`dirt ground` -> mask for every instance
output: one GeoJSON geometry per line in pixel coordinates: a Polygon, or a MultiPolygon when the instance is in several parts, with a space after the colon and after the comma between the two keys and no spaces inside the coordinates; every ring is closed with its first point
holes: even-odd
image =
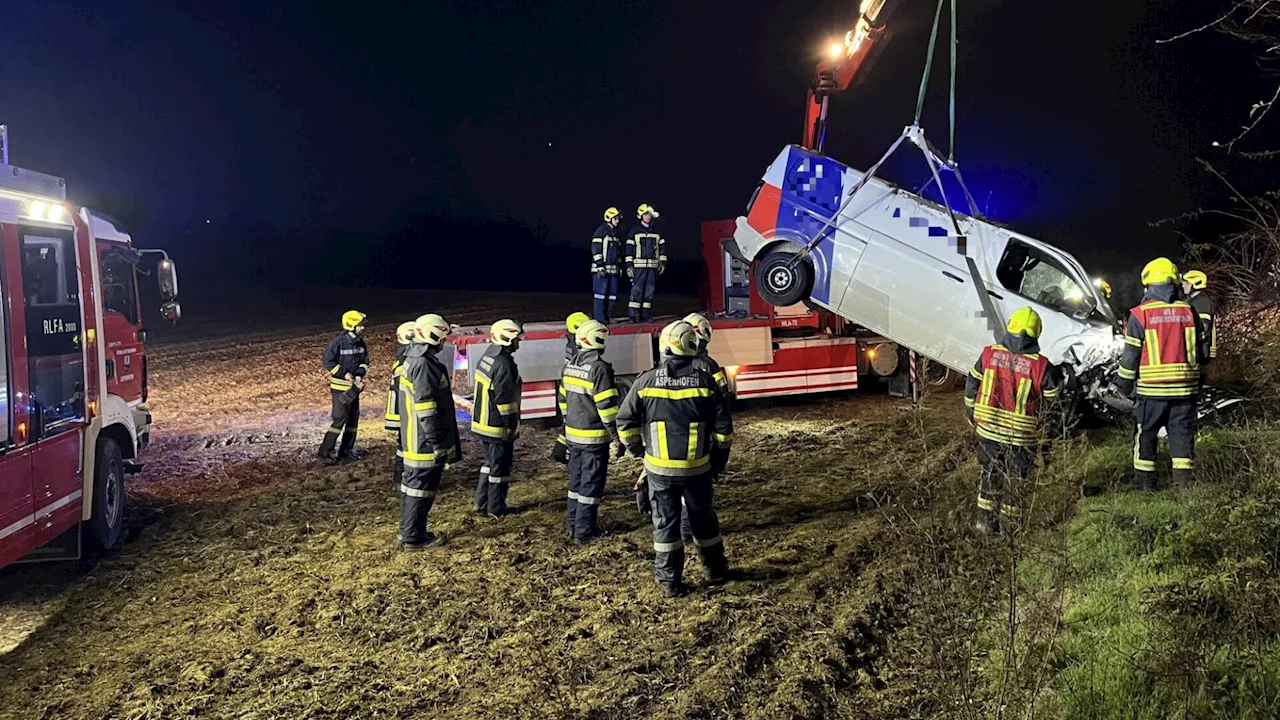
{"type": "MultiPolygon", "coordinates": [[[[412,556],[394,547],[399,503],[391,484],[392,437],[380,428],[381,393],[365,403],[361,438],[372,453],[361,462],[326,468],[313,458],[329,409],[318,357],[331,333],[294,321],[274,330],[230,333],[186,329],[155,349],[151,360],[156,437],[144,473],[130,479],[130,536],[120,549],[78,564],[14,568],[0,572],[0,718],[467,718],[910,717],[930,714],[932,698],[920,678],[908,627],[926,621],[910,608],[910,559],[886,515],[904,475],[962,476],[971,462],[958,394],[930,397],[927,412],[909,412],[904,401],[868,392],[755,405],[737,411],[734,455],[716,493],[728,555],[744,579],[677,600],[664,599],[651,578],[651,529],[635,510],[629,488],[640,466],[630,458],[613,464],[601,521],[607,535],[586,547],[569,544],[563,525],[566,472],[548,459],[551,430],[531,428],[520,437],[510,500],[522,512],[499,520],[468,514],[480,458],[476,444],[467,443],[465,461],[448,471],[430,524],[450,537],[448,546],[412,556]]],[[[401,313],[405,318],[440,307],[453,323],[487,322],[505,314],[537,320],[565,314],[565,297],[509,297],[507,305],[472,298],[401,313]]],[[[386,384],[396,317],[376,318],[370,333],[374,389],[386,384]]],[[[690,558],[686,575],[697,583],[696,559],[690,558]]]]}

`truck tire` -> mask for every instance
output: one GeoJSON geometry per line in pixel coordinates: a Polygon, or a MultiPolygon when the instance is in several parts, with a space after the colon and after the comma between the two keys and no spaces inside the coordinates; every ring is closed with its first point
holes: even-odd
{"type": "Polygon", "coordinates": [[[778,250],[773,250],[765,255],[758,265],[756,276],[756,288],[761,297],[774,306],[783,307],[793,305],[808,298],[813,287],[814,277],[813,266],[806,260],[797,258],[795,253],[778,250]]]}
{"type": "Polygon", "coordinates": [[[91,542],[99,549],[110,549],[116,545],[122,534],[125,511],[124,465],[121,451],[116,441],[110,438],[100,438],[97,450],[93,488],[93,510],[88,529],[91,542]]]}
{"type": "Polygon", "coordinates": [[[637,376],[617,376],[615,379],[615,385],[619,393],[619,397],[618,402],[620,406],[630,391],[637,376]]]}

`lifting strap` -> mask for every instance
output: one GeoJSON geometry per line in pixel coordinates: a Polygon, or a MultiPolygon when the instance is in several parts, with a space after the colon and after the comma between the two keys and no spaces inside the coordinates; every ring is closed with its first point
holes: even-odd
{"type": "MultiPolygon", "coordinates": [[[[948,164],[954,163],[955,153],[955,114],[957,47],[957,31],[956,0],[950,0],[950,46],[949,50],[950,62],[949,111],[949,145],[948,164]]],[[[925,65],[919,89],[913,125],[919,125],[920,123],[936,48],[936,42],[940,25],[943,6],[948,0],[938,0],[927,53],[925,65]]]]}

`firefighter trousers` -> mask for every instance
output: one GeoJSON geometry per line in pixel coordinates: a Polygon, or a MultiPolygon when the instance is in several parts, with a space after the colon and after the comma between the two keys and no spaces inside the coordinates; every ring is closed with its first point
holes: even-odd
{"type": "Polygon", "coordinates": [[[1149,489],[1154,486],[1159,432],[1162,427],[1167,429],[1174,479],[1180,481],[1189,481],[1194,468],[1194,444],[1196,432],[1196,415],[1197,401],[1195,397],[1168,399],[1139,396],[1135,408],[1137,423],[1137,436],[1135,441],[1133,465],[1135,471],[1133,483],[1137,489],[1149,489]]]}
{"type": "Polygon", "coordinates": [[[443,473],[443,465],[434,465],[427,467],[405,467],[400,487],[401,503],[400,536],[401,542],[407,544],[421,543],[427,541],[427,522],[443,473]]]}
{"type": "Polygon", "coordinates": [[[977,503],[980,514],[990,518],[1015,518],[1020,515],[1022,507],[1022,494],[1024,482],[1030,475],[1035,466],[1035,456],[1031,448],[1000,443],[986,439],[979,439],[978,456],[981,469],[981,477],[977,503]]]}
{"type": "Polygon", "coordinates": [[[320,456],[332,457],[337,446],[339,456],[349,454],[355,446],[360,414],[359,396],[351,391],[331,390],[332,400],[331,425],[327,430],[319,451],[320,456]],[[339,435],[342,439],[339,445],[339,435]]]}
{"type": "Polygon", "coordinates": [[[475,497],[475,507],[478,512],[494,515],[505,515],[509,510],[506,500],[514,456],[514,443],[509,441],[496,441],[484,440],[483,444],[484,448],[484,464],[480,469],[479,477],[475,497]]]}
{"type": "Polygon", "coordinates": [[[586,540],[598,534],[597,521],[599,507],[604,494],[611,447],[608,443],[587,445],[571,443],[569,447],[569,461],[568,465],[570,480],[567,503],[567,529],[575,539],[586,540]]]}
{"type": "Polygon", "coordinates": [[[605,275],[593,274],[593,319],[608,325],[612,316],[613,307],[618,297],[619,279],[617,275],[605,275]]]}
{"type": "Polygon", "coordinates": [[[632,281],[628,307],[628,318],[633,321],[647,321],[652,320],[652,300],[655,292],[656,284],[657,270],[652,268],[635,268],[632,281]]]}
{"type": "Polygon", "coordinates": [[[393,468],[393,487],[398,491],[403,482],[404,470],[404,463],[403,456],[400,451],[397,451],[393,468]]]}
{"type": "Polygon", "coordinates": [[[688,511],[694,544],[708,576],[714,579],[722,579],[729,573],[717,516],[713,508],[712,473],[687,478],[662,476],[648,473],[648,484],[653,514],[655,564],[655,577],[659,585],[670,588],[682,585],[685,554],[685,544],[681,537],[680,528],[682,500],[688,511]]]}

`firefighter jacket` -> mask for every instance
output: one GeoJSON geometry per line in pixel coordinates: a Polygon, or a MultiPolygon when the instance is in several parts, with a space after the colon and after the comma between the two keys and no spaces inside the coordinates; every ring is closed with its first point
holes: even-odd
{"type": "Polygon", "coordinates": [[[363,378],[367,373],[369,361],[367,347],[363,338],[354,332],[347,331],[336,337],[328,344],[323,355],[323,366],[330,376],[330,389],[337,391],[346,391],[352,389],[353,383],[344,377],[349,374],[356,378],[363,378]]]}
{"type": "Polygon", "coordinates": [[[710,356],[707,351],[707,345],[701,342],[698,351],[694,358],[694,365],[711,375],[718,389],[728,398],[730,394],[729,383],[726,374],[717,361],[710,356]]]}
{"type": "Polygon", "coordinates": [[[509,347],[491,344],[478,363],[475,375],[475,396],[471,429],[473,433],[488,439],[503,441],[514,440],[519,423],[522,381],[509,347]]]}
{"type": "Polygon", "coordinates": [[[436,358],[432,346],[414,342],[408,349],[399,380],[399,409],[403,424],[401,436],[401,452],[406,468],[427,468],[458,460],[462,457],[451,384],[450,371],[436,358]]]}
{"type": "Polygon", "coordinates": [[[564,436],[568,442],[581,445],[607,444],[619,438],[616,423],[621,398],[615,384],[612,366],[602,359],[601,350],[581,350],[574,360],[566,364],[562,372],[558,401],[564,420],[564,436]]]}
{"type": "Polygon", "coordinates": [[[1189,304],[1175,299],[1173,283],[1150,286],[1141,304],[1130,311],[1126,327],[1125,345],[1115,383],[1123,395],[1130,395],[1136,379],[1136,392],[1139,397],[1168,398],[1184,398],[1194,396],[1199,389],[1201,363],[1208,358],[1209,348],[1207,338],[1199,330],[1199,318],[1189,304]]]}
{"type": "Polygon", "coordinates": [[[1199,331],[1207,337],[1209,348],[1207,358],[1203,358],[1205,364],[1217,356],[1216,319],[1213,300],[1202,291],[1196,290],[1189,296],[1188,303],[1197,314],[1199,321],[1199,331]]]}
{"type": "Polygon", "coordinates": [[[1041,445],[1040,411],[1044,399],[1056,399],[1060,393],[1061,382],[1056,368],[1040,353],[1037,341],[1024,333],[1006,335],[1003,343],[985,347],[966,380],[965,405],[970,409],[977,434],[982,438],[1006,445],[1029,447],[1041,445]]]}
{"type": "Polygon", "coordinates": [[[388,431],[398,431],[401,425],[398,396],[399,380],[401,376],[401,370],[408,350],[410,346],[397,343],[395,350],[395,359],[392,366],[386,408],[384,417],[385,421],[384,426],[388,431]]]}
{"type": "Polygon", "coordinates": [[[695,366],[692,357],[669,356],[661,365],[642,374],[636,381],[624,400],[617,416],[617,425],[620,438],[634,455],[643,455],[646,472],[652,475],[675,477],[697,476],[721,470],[727,462],[733,435],[733,427],[725,396],[716,389],[715,382],[709,374],[695,366]]]}
{"type": "MultiPolygon", "coordinates": [[[[566,446],[567,442],[563,427],[564,411],[564,405],[563,382],[561,381],[557,386],[557,405],[562,423],[561,431],[556,438],[556,443],[562,446],[566,446]]],[[[567,333],[566,338],[565,365],[573,361],[579,351],[576,343],[576,339],[573,333],[567,333]]]]}
{"type": "Polygon", "coordinates": [[[667,257],[665,251],[665,239],[650,226],[646,226],[642,223],[637,223],[631,230],[626,243],[626,268],[631,269],[664,269],[667,262],[667,257]]]}
{"type": "Polygon", "coordinates": [[[593,236],[591,244],[592,252],[592,273],[603,275],[620,275],[622,260],[621,240],[615,236],[616,229],[609,223],[605,222],[598,227],[593,236]]]}

